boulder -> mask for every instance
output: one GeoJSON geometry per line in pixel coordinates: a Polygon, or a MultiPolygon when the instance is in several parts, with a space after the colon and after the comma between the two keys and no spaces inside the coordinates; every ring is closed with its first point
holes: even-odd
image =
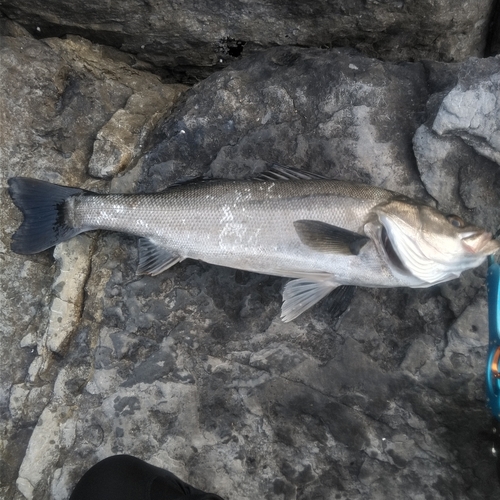
{"type": "Polygon", "coordinates": [[[371,57],[401,61],[428,59],[446,61],[462,61],[468,57],[482,55],[493,28],[489,29],[494,0],[478,0],[473,7],[467,8],[453,0],[403,2],[399,0],[356,2],[349,1],[313,0],[294,2],[269,1],[228,3],[214,1],[138,2],[134,0],[124,1],[111,4],[94,0],[69,4],[60,0],[47,0],[41,4],[35,0],[3,0],[1,11],[11,19],[20,23],[38,37],[57,36],[71,34],[84,36],[95,41],[135,54],[176,75],[194,79],[203,77],[238,58],[262,49],[277,46],[328,47],[351,46],[371,57]]]}

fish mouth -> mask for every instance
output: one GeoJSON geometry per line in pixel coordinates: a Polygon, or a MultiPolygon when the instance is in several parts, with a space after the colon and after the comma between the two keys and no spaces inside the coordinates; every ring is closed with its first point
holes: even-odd
{"type": "Polygon", "coordinates": [[[386,229],[384,225],[382,225],[381,238],[382,245],[387,256],[391,264],[399,270],[405,274],[410,274],[410,272],[406,266],[403,263],[397,253],[390,239],[386,229]]]}
{"type": "Polygon", "coordinates": [[[484,230],[481,234],[476,232],[462,236],[462,242],[466,250],[472,253],[480,253],[489,254],[494,253],[499,250],[500,245],[498,240],[493,239],[492,234],[484,230]]]}

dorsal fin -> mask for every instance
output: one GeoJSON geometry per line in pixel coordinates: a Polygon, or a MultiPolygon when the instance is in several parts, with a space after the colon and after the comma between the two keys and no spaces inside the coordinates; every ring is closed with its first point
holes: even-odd
{"type": "Polygon", "coordinates": [[[170,189],[170,188],[183,186],[191,184],[197,184],[197,183],[213,181],[215,179],[207,178],[206,176],[200,175],[199,176],[187,177],[183,177],[177,180],[168,186],[166,189],[170,189]]]}
{"type": "Polygon", "coordinates": [[[288,167],[276,164],[274,164],[271,168],[251,178],[253,180],[261,181],[286,180],[309,180],[328,179],[325,176],[288,167]]]}
{"type": "MultiPolygon", "coordinates": [[[[273,164],[271,168],[248,178],[249,180],[262,181],[276,181],[299,180],[324,180],[329,178],[322,175],[276,164],[273,164]]],[[[207,175],[198,175],[200,176],[187,177],[183,177],[169,185],[166,189],[184,186],[192,184],[215,182],[232,181],[229,179],[208,177],[207,175]]]]}

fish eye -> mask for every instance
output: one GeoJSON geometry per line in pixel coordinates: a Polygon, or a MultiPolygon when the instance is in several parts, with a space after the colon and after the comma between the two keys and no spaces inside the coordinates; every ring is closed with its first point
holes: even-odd
{"type": "Polygon", "coordinates": [[[466,224],[462,218],[456,215],[448,215],[447,218],[450,223],[455,227],[457,228],[461,228],[465,227],[466,224]]]}

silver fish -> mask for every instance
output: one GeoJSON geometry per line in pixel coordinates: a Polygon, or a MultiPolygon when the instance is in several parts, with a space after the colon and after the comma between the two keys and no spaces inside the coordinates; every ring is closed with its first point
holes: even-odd
{"type": "Polygon", "coordinates": [[[23,254],[37,253],[85,231],[103,229],[124,232],[139,236],[139,274],[156,275],[188,257],[213,264],[266,274],[293,278],[284,288],[281,318],[287,322],[292,320],[334,290],[346,285],[373,287],[426,287],[459,277],[463,271],[480,265],[486,257],[500,250],[500,245],[488,231],[466,224],[459,216],[448,216],[425,204],[388,190],[352,182],[329,180],[317,175],[282,167],[277,167],[249,180],[216,180],[172,186],[157,194],[100,194],[21,177],[9,179],[9,192],[15,204],[24,213],[24,221],[12,238],[12,251],[23,254]]]}

